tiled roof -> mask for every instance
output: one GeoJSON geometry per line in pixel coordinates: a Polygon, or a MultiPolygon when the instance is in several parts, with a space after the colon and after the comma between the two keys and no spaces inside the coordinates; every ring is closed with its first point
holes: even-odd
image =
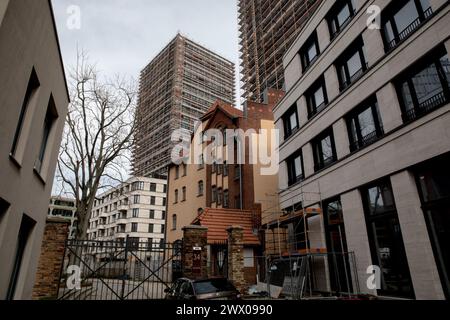
{"type": "Polygon", "coordinates": [[[232,118],[236,118],[243,117],[243,111],[236,108],[230,105],[218,100],[211,107],[202,118],[203,120],[207,119],[214,114],[217,109],[220,109],[230,117],[232,118]]]}
{"type": "Polygon", "coordinates": [[[208,244],[213,244],[216,242],[224,241],[228,239],[228,232],[225,230],[232,226],[240,226],[244,228],[244,245],[261,245],[258,236],[253,233],[253,213],[250,211],[227,209],[217,209],[207,208],[201,215],[194,220],[193,224],[200,225],[208,228],[208,244]]]}

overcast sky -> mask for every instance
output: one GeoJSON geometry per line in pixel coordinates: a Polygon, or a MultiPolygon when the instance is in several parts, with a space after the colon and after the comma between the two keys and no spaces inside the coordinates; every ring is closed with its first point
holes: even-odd
{"type": "Polygon", "coordinates": [[[230,60],[236,64],[238,73],[238,60],[239,56],[237,14],[237,0],[53,0],[54,8],[63,57],[66,68],[74,64],[76,57],[77,47],[87,50],[92,61],[96,63],[100,70],[109,76],[118,73],[128,75],[138,79],[140,70],[147,65],[158,52],[164,48],[175,35],[179,32],[198,43],[230,60]],[[80,7],[81,29],[69,29],[67,23],[73,15],[68,10],[74,5],[80,7]]]}

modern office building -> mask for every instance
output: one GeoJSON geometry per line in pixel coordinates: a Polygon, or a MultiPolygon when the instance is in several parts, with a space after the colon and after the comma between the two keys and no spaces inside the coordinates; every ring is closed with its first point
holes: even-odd
{"type": "Polygon", "coordinates": [[[219,99],[233,105],[235,101],[235,68],[234,64],[209,50],[178,34],[152,61],[141,73],[140,86],[140,95],[136,118],[138,129],[133,163],[135,176],[163,176],[167,174],[167,167],[171,161],[171,152],[173,145],[171,141],[171,136],[174,131],[183,128],[193,133],[194,127],[194,122],[203,116],[213,102],[219,99]]]}
{"type": "Polygon", "coordinates": [[[1,107],[0,128],[0,299],[31,299],[45,225],[56,165],[69,99],[52,8],[50,0],[29,1],[25,0],[1,0],[0,6],[0,103],[1,107]]]}
{"type": "MultiPolygon", "coordinates": [[[[291,253],[320,252],[336,253],[349,251],[354,253],[356,274],[349,286],[355,288],[358,282],[361,292],[387,297],[425,299],[444,299],[450,297],[450,257],[449,252],[450,218],[450,27],[450,6],[446,0],[419,0],[384,1],[346,0],[342,1],[324,1],[296,39],[284,58],[287,95],[275,109],[276,126],[284,133],[280,149],[280,202],[284,217],[273,215],[273,221],[279,221],[291,216],[285,225],[292,240],[291,253]],[[367,15],[369,5],[380,6],[382,25],[372,24],[367,15]],[[375,289],[366,284],[376,267],[380,267],[380,287],[375,289]]],[[[321,290],[346,290],[332,282],[333,275],[349,270],[342,265],[335,270],[323,268],[321,290]]]]}
{"type": "Polygon", "coordinates": [[[242,99],[262,102],[265,89],[271,88],[285,90],[283,56],[294,41],[303,27],[322,0],[239,0],[238,4],[239,8],[240,46],[242,77],[242,99]]]}
{"type": "Polygon", "coordinates": [[[118,187],[110,190],[98,196],[98,200],[96,200],[92,211],[88,233],[88,239],[94,241],[120,241],[124,242],[128,238],[130,243],[141,244],[152,246],[157,246],[164,241],[165,235],[166,204],[167,182],[159,179],[139,177],[135,177],[118,187]]]}
{"type": "Polygon", "coordinates": [[[50,198],[50,203],[48,211],[48,216],[51,218],[60,218],[66,220],[70,223],[69,228],[69,232],[68,239],[74,239],[75,235],[76,235],[77,221],[76,213],[77,209],[76,204],[74,199],[72,199],[61,197],[54,196],[50,198]]]}

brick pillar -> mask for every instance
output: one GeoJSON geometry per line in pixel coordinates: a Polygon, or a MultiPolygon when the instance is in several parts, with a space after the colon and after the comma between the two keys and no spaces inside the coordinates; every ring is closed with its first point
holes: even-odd
{"type": "Polygon", "coordinates": [[[228,235],[228,277],[229,279],[241,293],[244,293],[247,288],[247,283],[245,279],[244,272],[244,258],[243,227],[239,226],[233,226],[227,229],[228,235]]]}
{"type": "Polygon", "coordinates": [[[58,295],[58,285],[60,273],[64,258],[65,243],[68,237],[70,222],[66,220],[57,218],[48,218],[46,224],[41,249],[41,253],[37,270],[35,283],[32,296],[33,300],[52,299],[56,299],[58,295]]]}
{"type": "Polygon", "coordinates": [[[197,226],[188,226],[183,228],[183,248],[182,257],[183,277],[195,280],[198,279],[207,278],[208,274],[207,261],[208,257],[207,244],[207,234],[208,228],[197,226]]]}

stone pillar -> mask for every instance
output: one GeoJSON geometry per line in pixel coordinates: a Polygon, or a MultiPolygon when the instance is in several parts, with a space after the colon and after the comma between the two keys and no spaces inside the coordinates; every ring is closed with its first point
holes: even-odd
{"type": "Polygon", "coordinates": [[[403,124],[402,113],[395,88],[392,83],[388,83],[376,93],[379,109],[384,130],[385,133],[388,133],[397,128],[403,124]]]}
{"type": "Polygon", "coordinates": [[[228,235],[228,278],[242,294],[247,290],[247,284],[245,279],[244,270],[244,252],[243,233],[244,229],[240,226],[233,226],[227,229],[228,235]]]}
{"type": "Polygon", "coordinates": [[[342,118],[336,122],[333,126],[333,130],[335,141],[337,157],[339,160],[350,154],[349,140],[347,126],[346,122],[344,118],[342,118]]]}
{"type": "Polygon", "coordinates": [[[367,62],[369,67],[374,65],[377,61],[385,55],[384,46],[380,30],[374,29],[375,30],[366,29],[362,35],[364,43],[367,62]]]}
{"type": "Polygon", "coordinates": [[[32,300],[52,299],[56,299],[58,295],[58,287],[60,274],[64,259],[65,244],[69,234],[69,227],[70,223],[66,220],[58,218],[48,218],[46,224],[41,249],[41,253],[37,270],[35,283],[32,296],[32,300]]]}
{"type": "Polygon", "coordinates": [[[308,121],[308,110],[307,101],[305,95],[302,95],[297,102],[297,109],[299,121],[299,125],[301,129],[308,121]]]}
{"type": "Polygon", "coordinates": [[[311,143],[307,143],[302,149],[303,158],[304,166],[304,174],[306,178],[314,174],[315,173],[314,166],[314,161],[313,148],[311,143]]]}
{"type": "Polygon", "coordinates": [[[326,70],[324,75],[327,91],[328,100],[331,101],[333,100],[339,95],[340,91],[340,86],[337,72],[336,68],[333,63],[327,70],[326,70]]]}
{"type": "Polygon", "coordinates": [[[317,33],[320,51],[322,53],[327,48],[330,43],[330,34],[327,20],[323,19],[317,28],[317,33]]]}
{"type": "Polygon", "coordinates": [[[357,274],[361,293],[377,295],[376,290],[370,290],[367,286],[367,281],[370,275],[367,274],[367,270],[369,266],[373,265],[366,224],[364,210],[361,195],[357,189],[341,196],[342,207],[344,216],[344,221],[347,241],[348,251],[355,253],[356,267],[357,270],[352,270],[357,274]]]}
{"type": "Polygon", "coordinates": [[[416,297],[419,300],[445,300],[445,296],[442,287],[432,248],[427,229],[424,213],[421,207],[421,203],[414,176],[409,171],[404,171],[391,177],[392,186],[406,252],[412,280],[416,297]]]}
{"type": "Polygon", "coordinates": [[[285,75],[286,91],[289,91],[295,84],[302,74],[302,67],[301,62],[300,55],[296,54],[294,57],[285,67],[285,75]]]}
{"type": "Polygon", "coordinates": [[[182,262],[183,277],[195,280],[196,279],[202,279],[207,278],[208,274],[207,265],[208,258],[207,237],[208,228],[199,226],[188,226],[183,228],[183,239],[182,262]]]}

